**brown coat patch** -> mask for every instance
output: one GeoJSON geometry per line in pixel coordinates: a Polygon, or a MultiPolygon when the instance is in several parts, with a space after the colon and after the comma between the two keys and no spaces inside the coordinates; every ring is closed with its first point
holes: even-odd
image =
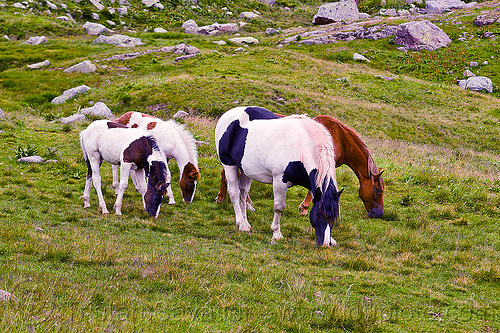
{"type": "Polygon", "coordinates": [[[124,125],[116,122],[108,121],[110,122],[107,122],[108,129],[115,128],[128,128],[124,125]]]}
{"type": "Polygon", "coordinates": [[[146,173],[149,173],[148,167],[147,159],[152,153],[152,145],[149,138],[143,136],[135,140],[124,150],[123,157],[124,162],[135,163],[138,169],[146,168],[146,173]]]}
{"type": "Polygon", "coordinates": [[[151,130],[155,128],[157,124],[157,122],[151,122],[147,124],[147,130],[151,130]]]}
{"type": "Polygon", "coordinates": [[[119,118],[114,121],[120,124],[125,125],[127,126],[129,122],[132,115],[133,111],[131,111],[124,114],[119,118]]]}

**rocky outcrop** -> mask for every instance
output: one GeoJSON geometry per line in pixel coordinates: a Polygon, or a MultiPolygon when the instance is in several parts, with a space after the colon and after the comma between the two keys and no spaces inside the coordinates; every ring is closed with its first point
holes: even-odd
{"type": "Polygon", "coordinates": [[[109,44],[120,47],[133,47],[141,45],[145,45],[144,44],[139,38],[131,37],[124,35],[119,35],[105,36],[101,35],[92,42],[92,44],[97,44],[102,43],[109,44]]]}
{"type": "Polygon", "coordinates": [[[106,35],[112,32],[113,31],[109,29],[105,26],[101,24],[97,23],[89,22],[87,22],[81,27],[86,30],[88,35],[100,35],[104,34],[106,35]]]}
{"type": "Polygon", "coordinates": [[[442,13],[450,11],[454,9],[460,9],[465,8],[466,5],[465,2],[458,0],[437,0],[435,1],[425,1],[427,15],[428,14],[442,14],[442,13]]]}
{"type": "Polygon", "coordinates": [[[97,68],[95,64],[88,60],[84,61],[70,67],[65,70],[64,69],[64,73],[78,72],[83,73],[90,73],[95,72],[97,68]]]}
{"type": "Polygon", "coordinates": [[[448,45],[451,41],[444,31],[426,19],[422,21],[413,21],[404,23],[399,25],[395,33],[395,43],[403,46],[409,49],[416,50],[428,50],[432,51],[448,45]]]}
{"type": "Polygon", "coordinates": [[[85,108],[80,110],[78,114],[88,115],[105,118],[110,119],[113,117],[113,116],[110,109],[109,108],[105,103],[101,102],[97,102],[91,107],[85,108]]]}
{"type": "Polygon", "coordinates": [[[356,2],[353,0],[341,0],[340,2],[328,3],[321,6],[320,7],[317,14],[314,17],[312,23],[316,25],[329,24],[329,23],[345,21],[354,21],[359,19],[359,11],[356,2]]]}
{"type": "Polygon", "coordinates": [[[22,44],[31,45],[39,45],[47,42],[47,38],[44,36],[35,36],[37,37],[32,37],[30,38],[22,44]]]}
{"type": "Polygon", "coordinates": [[[237,23],[228,23],[224,24],[214,23],[213,24],[200,27],[198,25],[195,21],[191,19],[183,23],[182,28],[185,33],[202,35],[213,36],[225,33],[236,33],[239,31],[239,27],[237,23]]]}
{"type": "Polygon", "coordinates": [[[458,83],[460,88],[476,91],[485,91],[489,93],[493,93],[493,85],[492,80],[488,78],[483,76],[473,76],[463,80],[459,80],[458,83]]]}
{"type": "Polygon", "coordinates": [[[91,89],[86,85],[82,85],[74,88],[69,89],[64,91],[62,95],[56,97],[52,100],[52,104],[56,104],[54,105],[60,104],[64,102],[69,99],[71,99],[83,93],[84,93],[91,89]]]}

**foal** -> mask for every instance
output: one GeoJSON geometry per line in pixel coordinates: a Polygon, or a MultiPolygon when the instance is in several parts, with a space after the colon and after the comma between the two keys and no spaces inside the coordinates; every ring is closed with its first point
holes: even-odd
{"type": "Polygon", "coordinates": [[[144,209],[150,216],[157,217],[159,213],[162,200],[170,184],[171,177],[164,154],[159,149],[154,138],[143,131],[126,127],[117,123],[105,120],[99,120],[90,124],[85,130],[80,133],[80,141],[85,161],[88,167],[85,188],[83,195],[85,209],[90,206],[90,192],[92,183],[96,189],[99,201],[99,205],[103,214],[109,213],[103,198],[99,169],[103,160],[115,165],[120,165],[121,176],[116,201],[114,206],[116,215],[121,215],[122,199],[127,186],[130,170],[135,170],[139,175],[136,185],[137,189],[142,196],[144,209]],[[148,176],[148,183],[145,182],[145,175],[148,176]]]}

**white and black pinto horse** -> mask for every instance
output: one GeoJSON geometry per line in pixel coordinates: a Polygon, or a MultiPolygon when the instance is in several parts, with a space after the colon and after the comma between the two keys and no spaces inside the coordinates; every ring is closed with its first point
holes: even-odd
{"type": "Polygon", "coordinates": [[[109,213],[104,200],[101,188],[101,178],[99,172],[100,166],[104,160],[114,165],[119,165],[121,174],[116,201],[114,206],[116,215],[121,215],[122,199],[128,183],[129,174],[132,169],[141,176],[137,177],[136,188],[142,196],[144,209],[150,216],[157,217],[159,213],[162,200],[170,184],[171,177],[164,154],[159,149],[154,138],[148,133],[138,129],[128,128],[120,124],[106,120],[96,120],[80,133],[80,141],[85,161],[88,167],[85,188],[83,195],[85,209],[90,206],[90,191],[93,184],[97,192],[100,207],[103,214],[109,213]],[[145,176],[149,177],[146,185],[145,176]]]}
{"type": "Polygon", "coordinates": [[[271,228],[275,240],[283,237],[280,230],[280,216],[285,207],[287,188],[296,185],[300,185],[312,191],[313,199],[313,207],[310,213],[310,221],[316,232],[316,242],[318,246],[333,246],[337,242],[331,238],[331,230],[339,216],[339,198],[341,193],[337,191],[333,142],[331,136],[324,126],[304,116],[292,116],[281,118],[265,109],[257,107],[238,107],[225,112],[218,121],[215,132],[216,148],[227,178],[228,190],[236,217],[236,224],[241,231],[251,232],[251,227],[247,220],[246,201],[252,180],[273,184],[274,200],[274,216],[271,228]]]}
{"type": "MultiPolygon", "coordinates": [[[[196,188],[197,182],[200,176],[198,165],[198,160],[195,140],[191,134],[185,129],[183,125],[175,122],[173,120],[165,121],[147,114],[136,112],[127,112],[114,121],[125,126],[144,130],[153,135],[156,139],[159,147],[166,154],[167,161],[174,157],[181,173],[179,183],[183,198],[183,202],[189,203],[193,200],[196,188]]],[[[117,186],[118,172],[118,168],[113,166],[113,172],[114,186],[117,186]]],[[[167,193],[169,197],[169,204],[175,204],[173,193],[170,186],[167,193]]],[[[137,178],[131,172],[132,179],[137,178]]]]}

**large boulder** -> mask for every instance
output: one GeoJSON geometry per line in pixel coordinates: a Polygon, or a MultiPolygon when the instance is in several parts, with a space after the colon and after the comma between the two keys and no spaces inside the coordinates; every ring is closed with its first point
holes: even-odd
{"type": "Polygon", "coordinates": [[[90,90],[89,86],[84,85],[73,88],[64,91],[62,95],[55,97],[51,102],[56,105],[64,102],[69,99],[76,97],[78,95],[90,90]]]}
{"type": "Polygon", "coordinates": [[[89,35],[95,35],[108,34],[112,32],[112,31],[100,23],[87,22],[81,27],[86,30],[89,35]]]}
{"type": "Polygon", "coordinates": [[[467,7],[464,1],[456,0],[437,0],[435,1],[425,1],[427,15],[428,14],[441,14],[445,12],[450,11],[453,9],[459,9],[467,7]]]}
{"type": "Polygon", "coordinates": [[[92,107],[81,109],[79,113],[85,115],[89,115],[111,119],[113,116],[110,109],[109,108],[105,103],[101,102],[96,102],[92,107]]]}
{"type": "Polygon", "coordinates": [[[47,42],[47,38],[44,36],[35,36],[37,37],[32,37],[30,38],[22,44],[33,45],[39,45],[47,42]]]}
{"type": "Polygon", "coordinates": [[[459,80],[458,83],[461,88],[476,91],[485,91],[489,93],[493,93],[493,85],[492,80],[488,78],[483,76],[474,76],[470,77],[465,80],[459,80]]]}
{"type": "Polygon", "coordinates": [[[97,44],[102,43],[109,44],[120,47],[133,47],[145,44],[138,38],[130,37],[125,35],[121,35],[105,36],[101,35],[92,42],[92,44],[97,44]]]}
{"type": "Polygon", "coordinates": [[[95,64],[88,60],[79,63],[68,68],[63,71],[66,73],[76,72],[85,73],[90,73],[96,71],[97,68],[95,64]]]}
{"type": "Polygon", "coordinates": [[[421,21],[413,21],[400,24],[397,28],[395,34],[395,43],[417,51],[424,50],[428,50],[432,51],[448,45],[451,41],[444,31],[426,19],[421,21]]]}
{"type": "Polygon", "coordinates": [[[359,19],[359,11],[356,2],[353,0],[341,0],[340,2],[328,3],[321,6],[320,7],[317,14],[314,17],[312,23],[318,25],[327,24],[335,22],[348,21],[354,21],[359,19]]]}

